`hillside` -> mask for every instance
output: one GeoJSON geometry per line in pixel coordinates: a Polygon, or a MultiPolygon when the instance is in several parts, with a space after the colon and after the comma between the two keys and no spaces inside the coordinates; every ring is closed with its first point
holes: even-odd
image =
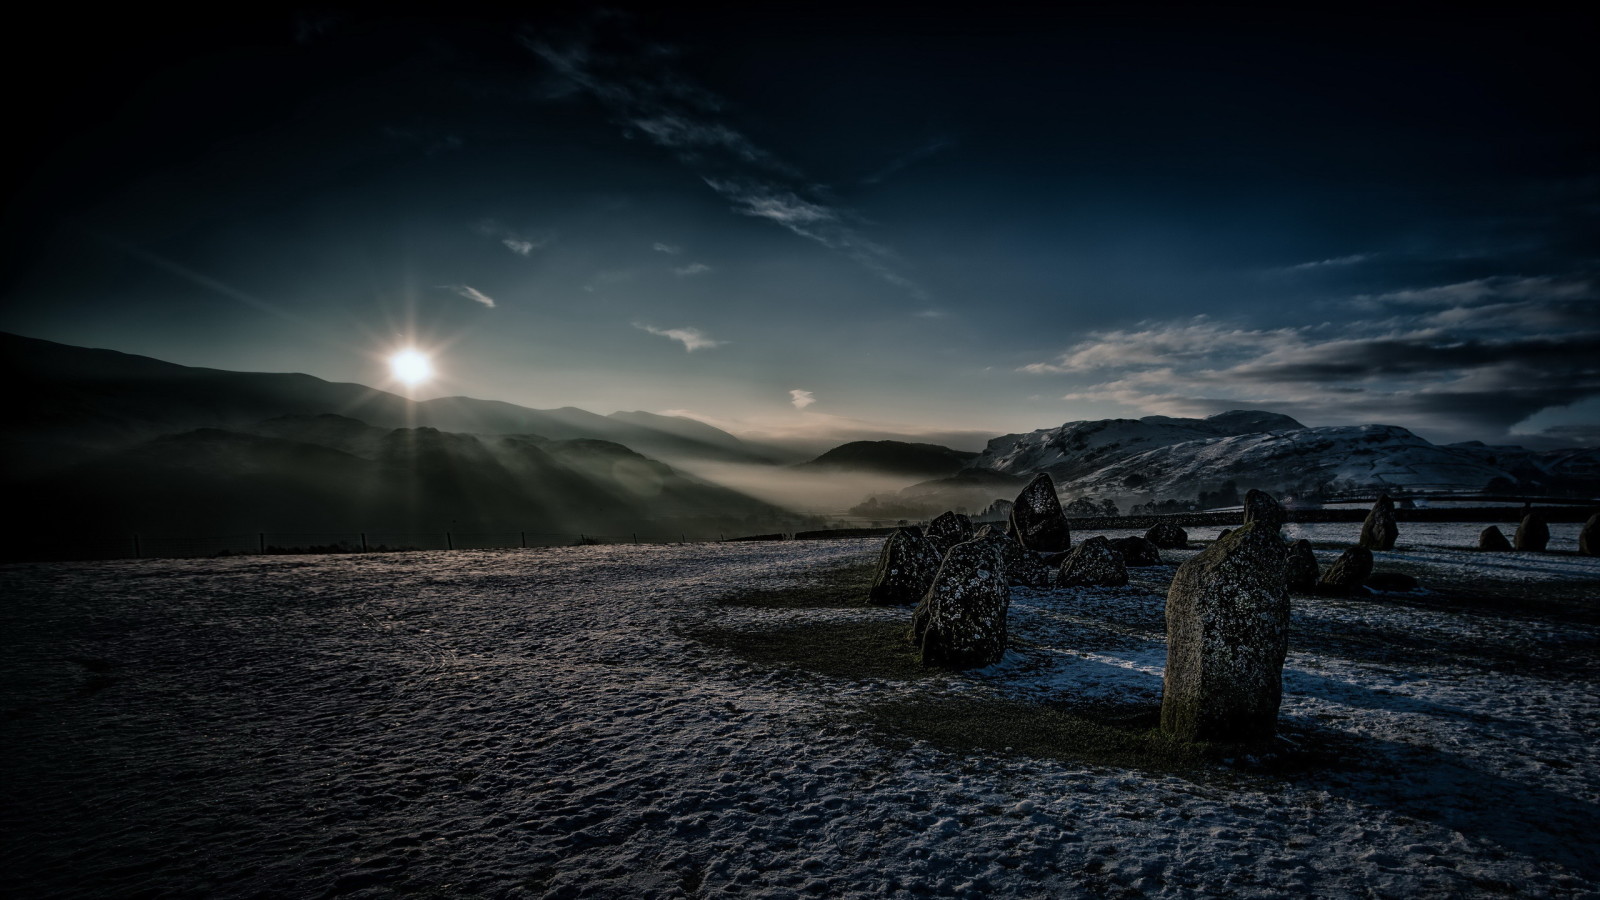
{"type": "Polygon", "coordinates": [[[937,444],[905,442],[890,440],[852,442],[840,445],[797,467],[814,471],[840,471],[869,472],[925,478],[936,478],[956,474],[979,455],[972,452],[954,450],[937,444]]]}

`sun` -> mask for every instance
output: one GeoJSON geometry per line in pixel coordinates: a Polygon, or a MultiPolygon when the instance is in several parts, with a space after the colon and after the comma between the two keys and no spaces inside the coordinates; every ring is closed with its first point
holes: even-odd
{"type": "Polygon", "coordinates": [[[397,351],[389,357],[389,365],[394,378],[409,386],[415,386],[429,380],[434,374],[433,366],[429,356],[414,348],[408,348],[397,351]]]}

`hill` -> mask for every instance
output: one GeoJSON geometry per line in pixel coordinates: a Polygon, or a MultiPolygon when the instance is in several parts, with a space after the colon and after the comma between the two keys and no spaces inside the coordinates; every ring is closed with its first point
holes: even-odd
{"type": "Polygon", "coordinates": [[[795,468],[817,471],[839,471],[870,472],[926,478],[934,478],[952,475],[966,467],[979,454],[971,452],[954,450],[937,444],[880,440],[876,441],[856,441],[840,445],[795,468]]]}

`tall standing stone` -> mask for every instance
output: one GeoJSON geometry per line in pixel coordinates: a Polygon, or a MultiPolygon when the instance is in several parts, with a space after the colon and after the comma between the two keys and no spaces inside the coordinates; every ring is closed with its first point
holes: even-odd
{"type": "Polygon", "coordinates": [[[976,532],[974,540],[989,542],[1001,552],[1007,584],[1034,587],[1048,587],[1053,585],[1054,573],[1040,561],[1036,555],[1024,549],[1012,534],[1000,527],[993,525],[985,525],[976,532]]]}
{"type": "Polygon", "coordinates": [[[920,529],[913,526],[897,529],[888,536],[880,553],[878,564],[869,594],[870,602],[884,605],[907,604],[919,602],[930,587],[941,561],[932,547],[923,536],[920,529]]]}
{"type": "Polygon", "coordinates": [[[1146,531],[1145,538],[1161,549],[1186,549],[1188,541],[1188,535],[1185,529],[1175,524],[1162,522],[1155,525],[1146,531]]]}
{"type": "Polygon", "coordinates": [[[1399,532],[1398,525],[1395,517],[1393,500],[1386,494],[1382,494],[1373,505],[1362,525],[1358,545],[1371,550],[1388,551],[1394,548],[1399,532]]]}
{"type": "Polygon", "coordinates": [[[1578,540],[1578,551],[1581,555],[1590,556],[1600,556],[1600,513],[1596,513],[1586,521],[1580,532],[1578,540]]]}
{"type": "Polygon", "coordinates": [[[1105,537],[1097,535],[1081,543],[1062,560],[1056,579],[1057,587],[1094,586],[1121,586],[1128,584],[1128,576],[1122,555],[1114,549],[1105,537]]]}
{"type": "Polygon", "coordinates": [[[1542,513],[1530,512],[1522,518],[1513,539],[1514,549],[1520,551],[1541,552],[1546,550],[1549,540],[1549,530],[1542,513]]]}
{"type": "Polygon", "coordinates": [[[1258,521],[1264,523],[1270,532],[1276,533],[1287,520],[1286,510],[1269,494],[1257,489],[1250,489],[1245,496],[1243,504],[1243,524],[1250,524],[1258,521]]]}
{"type": "Polygon", "coordinates": [[[914,612],[909,639],[920,647],[922,664],[961,669],[988,665],[1001,661],[1007,644],[1007,617],[1010,599],[1001,552],[988,540],[975,540],[956,545],[947,553],[929,590],[914,612]]]}
{"type": "Polygon", "coordinates": [[[968,516],[951,511],[947,511],[931,521],[925,533],[926,538],[941,560],[954,545],[973,539],[974,534],[973,524],[968,516]]]}
{"type": "Polygon", "coordinates": [[[1014,531],[1025,548],[1032,551],[1050,553],[1061,552],[1071,548],[1070,531],[1052,479],[1047,473],[1040,473],[1017,495],[1011,515],[1014,531]]]}
{"type": "Polygon", "coordinates": [[[1286,553],[1286,584],[1290,591],[1309,591],[1315,587],[1319,579],[1321,572],[1310,542],[1306,539],[1299,539],[1289,546],[1286,553]]]}
{"type": "Polygon", "coordinates": [[[1323,574],[1318,585],[1319,592],[1337,595],[1346,595],[1357,593],[1372,574],[1374,563],[1371,551],[1362,547],[1347,549],[1323,574]]]}
{"type": "Polygon", "coordinates": [[[1478,549],[1482,551],[1503,552],[1510,552],[1513,548],[1511,543],[1497,526],[1491,525],[1480,531],[1478,549]]]}
{"type": "Polygon", "coordinates": [[[1161,721],[1162,731],[1184,740],[1250,742],[1270,739],[1274,735],[1282,691],[1282,669],[1286,654],[1290,604],[1285,582],[1284,547],[1275,527],[1258,519],[1235,530],[1178,568],[1168,595],[1166,607],[1168,654],[1164,676],[1161,721]]]}

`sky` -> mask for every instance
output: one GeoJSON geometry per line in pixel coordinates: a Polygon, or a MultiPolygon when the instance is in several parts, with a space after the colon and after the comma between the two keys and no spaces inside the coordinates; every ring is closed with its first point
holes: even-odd
{"type": "Polygon", "coordinates": [[[214,368],[301,373],[387,387],[386,356],[408,344],[431,352],[438,375],[418,396],[464,395],[534,406],[681,413],[756,437],[915,435],[961,446],[1080,419],[1272,409],[1313,425],[1395,423],[1429,438],[1554,446],[1600,445],[1600,117],[1591,19],[1520,4],[1480,18],[1458,11],[1075,5],[1046,13],[997,3],[951,15],[929,7],[809,4],[648,7],[545,6],[540,13],[405,17],[325,8],[263,12],[41,14],[24,36],[49,68],[10,58],[12,151],[0,254],[0,330],[214,368]]]}

